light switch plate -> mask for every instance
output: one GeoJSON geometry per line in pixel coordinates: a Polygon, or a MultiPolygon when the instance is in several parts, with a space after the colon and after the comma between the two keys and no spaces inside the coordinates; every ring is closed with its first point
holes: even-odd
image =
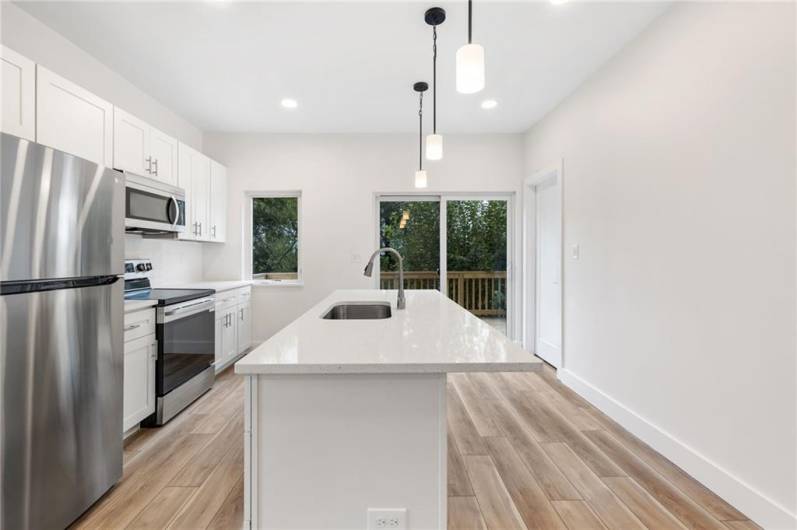
{"type": "Polygon", "coordinates": [[[385,529],[394,530],[407,530],[407,510],[404,508],[389,509],[385,508],[368,508],[368,530],[381,530],[385,529]]]}
{"type": "Polygon", "coordinates": [[[573,260],[579,260],[580,258],[580,246],[579,244],[575,244],[571,246],[571,256],[573,260]]]}

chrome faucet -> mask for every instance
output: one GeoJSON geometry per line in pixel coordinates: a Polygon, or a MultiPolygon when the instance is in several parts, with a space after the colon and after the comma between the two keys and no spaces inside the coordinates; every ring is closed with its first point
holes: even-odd
{"type": "Polygon", "coordinates": [[[383,252],[391,252],[398,258],[399,268],[399,281],[397,303],[397,310],[404,310],[406,306],[404,290],[403,263],[403,258],[395,249],[388,247],[377,249],[373,254],[372,254],[364,270],[364,274],[367,278],[372,276],[373,265],[375,258],[383,252]]]}

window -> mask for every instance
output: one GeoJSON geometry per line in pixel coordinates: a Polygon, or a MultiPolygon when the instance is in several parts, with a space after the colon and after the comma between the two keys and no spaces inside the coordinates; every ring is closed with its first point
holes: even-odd
{"type": "Polygon", "coordinates": [[[250,195],[251,205],[251,256],[249,261],[252,279],[276,282],[298,283],[301,279],[300,254],[299,250],[300,244],[300,193],[282,193],[280,194],[254,194],[250,195]]]}

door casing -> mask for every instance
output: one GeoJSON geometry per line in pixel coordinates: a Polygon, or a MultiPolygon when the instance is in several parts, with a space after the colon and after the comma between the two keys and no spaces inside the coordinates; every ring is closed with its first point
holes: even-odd
{"type": "Polygon", "coordinates": [[[525,179],[523,189],[523,202],[522,271],[521,338],[524,348],[528,351],[535,353],[539,329],[538,269],[537,204],[537,186],[555,178],[558,182],[559,201],[561,221],[560,246],[560,261],[559,282],[561,306],[561,333],[560,340],[561,356],[559,368],[565,368],[565,348],[564,331],[565,327],[564,310],[565,306],[564,246],[565,227],[564,204],[564,164],[561,160],[533,173],[525,179]]]}

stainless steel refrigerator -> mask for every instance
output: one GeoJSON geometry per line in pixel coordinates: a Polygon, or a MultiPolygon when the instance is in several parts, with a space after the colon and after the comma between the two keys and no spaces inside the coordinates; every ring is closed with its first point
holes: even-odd
{"type": "Polygon", "coordinates": [[[0,529],[53,529],[67,527],[122,477],[123,290],[124,174],[26,140],[2,133],[0,159],[0,409],[0,485],[2,489],[0,529]]]}

